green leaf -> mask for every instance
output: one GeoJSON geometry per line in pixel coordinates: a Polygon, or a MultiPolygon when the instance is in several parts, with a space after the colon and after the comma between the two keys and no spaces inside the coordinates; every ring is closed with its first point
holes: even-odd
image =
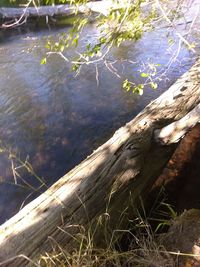
{"type": "Polygon", "coordinates": [[[60,51],[63,52],[65,48],[66,47],[62,44],[60,44],[60,51]]]}
{"type": "Polygon", "coordinates": [[[152,89],[157,89],[158,86],[157,83],[152,82],[151,84],[150,84],[152,89]]]}
{"type": "Polygon", "coordinates": [[[80,65],[81,64],[74,64],[72,67],[72,71],[76,71],[75,72],[79,69],[80,65]]]}
{"type": "Polygon", "coordinates": [[[59,42],[55,42],[55,48],[58,48],[59,46],[59,42]]]}
{"type": "Polygon", "coordinates": [[[72,45],[74,45],[76,48],[78,45],[79,37],[78,33],[74,39],[73,38],[72,45]]]}
{"type": "Polygon", "coordinates": [[[47,59],[45,58],[43,58],[40,62],[41,65],[45,65],[47,63],[47,59]]]}
{"type": "Polygon", "coordinates": [[[91,44],[89,43],[86,45],[86,49],[89,50],[90,50],[91,44]]]}
{"type": "Polygon", "coordinates": [[[174,39],[170,38],[168,40],[168,44],[171,45],[173,45],[175,43],[174,39]]]}
{"type": "Polygon", "coordinates": [[[148,77],[150,75],[146,73],[141,73],[140,76],[144,78],[148,77]]]}
{"type": "Polygon", "coordinates": [[[143,89],[139,88],[138,90],[138,94],[141,95],[143,95],[143,91],[144,93],[143,89]]]}
{"type": "Polygon", "coordinates": [[[100,40],[101,45],[102,44],[106,43],[107,39],[105,37],[101,37],[100,40]]]}
{"type": "Polygon", "coordinates": [[[46,49],[51,50],[51,43],[48,41],[45,46],[46,49]]]}

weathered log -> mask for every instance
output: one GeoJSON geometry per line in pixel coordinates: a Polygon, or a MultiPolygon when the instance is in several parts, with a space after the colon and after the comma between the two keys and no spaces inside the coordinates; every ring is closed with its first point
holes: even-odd
{"type": "Polygon", "coordinates": [[[71,7],[70,5],[60,5],[56,6],[45,6],[34,8],[36,7],[27,7],[29,8],[24,7],[14,8],[10,8],[4,7],[0,8],[0,17],[8,19],[19,18],[23,15],[26,17],[34,17],[45,16],[64,15],[70,15],[75,13],[75,7],[71,7]]]}
{"type": "Polygon", "coordinates": [[[36,259],[41,252],[52,250],[51,240],[69,247],[72,240],[72,235],[78,231],[77,225],[81,225],[87,229],[90,222],[105,211],[111,215],[110,220],[113,229],[121,220],[121,215],[128,206],[131,197],[131,202],[135,203],[139,196],[146,194],[172,155],[178,143],[168,142],[168,145],[157,142],[154,133],[156,129],[161,129],[169,124],[179,120],[185,116],[200,103],[200,86],[199,82],[200,68],[200,60],[198,60],[194,66],[163,94],[156,100],[151,103],[134,119],[116,132],[113,137],[100,147],[96,151],[37,198],[26,206],[13,217],[0,227],[0,260],[3,266],[26,266],[27,262],[25,258],[17,255],[23,255],[32,259],[36,259]],[[70,233],[67,235],[62,231],[70,233]]]}
{"type": "Polygon", "coordinates": [[[65,5],[46,6],[30,7],[20,7],[16,8],[4,7],[0,8],[0,17],[7,19],[19,18],[23,16],[26,17],[35,17],[48,16],[53,17],[51,16],[66,15],[72,15],[76,13],[85,13],[91,11],[99,13],[106,15],[108,14],[111,8],[113,8],[113,4],[112,1],[106,1],[96,2],[92,1],[94,2],[89,2],[83,5],[78,6],[70,5],[65,4],[65,5]]]}

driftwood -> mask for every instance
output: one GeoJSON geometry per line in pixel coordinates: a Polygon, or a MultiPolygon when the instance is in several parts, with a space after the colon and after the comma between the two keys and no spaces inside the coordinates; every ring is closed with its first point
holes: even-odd
{"type": "MultiPolygon", "coordinates": [[[[0,260],[3,266],[26,266],[28,263],[24,257],[18,255],[24,255],[32,259],[36,259],[40,253],[52,250],[52,240],[58,244],[62,244],[66,247],[70,247],[72,240],[71,236],[78,231],[77,225],[82,225],[86,230],[90,222],[106,211],[110,216],[110,222],[113,229],[118,225],[122,217],[121,215],[128,206],[130,202],[135,203],[139,196],[145,196],[172,155],[177,145],[176,138],[167,138],[167,143],[165,137],[162,133],[162,129],[168,125],[176,121],[179,126],[176,130],[185,128],[181,126],[183,120],[185,125],[184,117],[189,122],[190,117],[186,117],[188,113],[194,109],[193,116],[198,111],[198,117],[199,112],[200,94],[199,76],[200,74],[200,60],[198,60],[191,70],[183,75],[174,85],[157,99],[151,103],[134,119],[116,132],[113,137],[100,147],[96,151],[37,198],[26,206],[17,214],[0,227],[0,260]]],[[[181,134],[184,135],[194,123],[188,123],[187,129],[181,134]]],[[[170,127],[170,136],[173,136],[173,131],[170,127]]],[[[182,138],[179,134],[178,139],[182,138]]]]}

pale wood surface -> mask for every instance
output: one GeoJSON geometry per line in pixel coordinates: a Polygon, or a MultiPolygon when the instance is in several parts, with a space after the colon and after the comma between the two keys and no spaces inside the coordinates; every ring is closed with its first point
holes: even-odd
{"type": "MultiPolygon", "coordinates": [[[[120,215],[128,205],[131,197],[131,201],[134,203],[138,196],[145,195],[170,158],[177,145],[171,142],[169,145],[162,145],[156,142],[154,136],[155,129],[160,129],[175,121],[179,120],[185,116],[200,103],[200,86],[199,82],[200,68],[200,60],[198,60],[194,66],[163,94],[157,99],[148,105],[138,116],[121,128],[104,144],[85,160],[67,174],[36,199],[26,206],[17,214],[0,227],[0,261],[2,262],[22,253],[34,260],[41,252],[52,250],[51,241],[52,239],[61,244],[70,247],[71,236],[63,233],[62,229],[72,234],[77,232],[78,228],[71,225],[82,225],[86,228],[91,220],[106,211],[111,215],[111,224],[113,228],[119,224],[120,215]]],[[[22,256],[2,266],[26,266],[27,262],[22,256]]]]}
{"type": "Polygon", "coordinates": [[[173,143],[179,142],[191,128],[193,128],[196,124],[200,122],[200,105],[199,103],[196,107],[182,118],[181,119],[170,124],[160,130],[160,129],[155,131],[155,137],[156,141],[166,145],[173,143]]]}

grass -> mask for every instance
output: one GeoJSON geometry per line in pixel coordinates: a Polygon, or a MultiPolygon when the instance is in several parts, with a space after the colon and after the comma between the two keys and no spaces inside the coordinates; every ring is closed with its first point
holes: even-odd
{"type": "Polygon", "coordinates": [[[35,192],[37,195],[42,193],[46,189],[48,189],[48,186],[43,178],[40,177],[34,169],[32,165],[29,161],[29,157],[27,155],[24,160],[21,157],[18,152],[11,148],[7,146],[0,140],[0,155],[6,163],[5,162],[5,167],[7,170],[8,176],[4,177],[0,177],[0,183],[10,184],[22,188],[23,192],[27,195],[23,202],[21,204],[20,209],[22,208],[26,202],[30,199],[35,192]]]}
{"type": "MultiPolygon", "coordinates": [[[[110,230],[105,220],[105,227],[96,223],[101,220],[96,221],[95,227],[90,227],[88,231],[82,227],[80,232],[76,235],[72,237],[74,241],[73,246],[74,250],[70,250],[64,246],[60,245],[56,241],[52,239],[52,241],[54,252],[50,254],[48,253],[42,254],[36,266],[53,267],[57,266],[64,267],[133,267],[176,267],[176,256],[170,253],[158,242],[160,234],[157,233],[153,228],[155,228],[155,220],[154,222],[154,226],[152,227],[151,223],[152,219],[146,216],[145,212],[140,210],[135,219],[128,222],[128,228],[124,229],[115,229],[110,236],[109,234],[110,230]],[[99,229],[99,228],[104,229],[102,235],[98,234],[98,239],[101,235],[102,242],[105,246],[99,246],[95,245],[95,236],[99,229]],[[123,245],[125,240],[128,246],[123,245]],[[104,238],[108,236],[111,238],[104,238]]],[[[161,224],[166,225],[167,221],[165,216],[162,223],[161,220],[157,220],[157,226],[162,227],[161,224]]],[[[63,230],[63,235],[69,234],[63,230]]],[[[169,212],[168,217],[172,214],[169,212]]],[[[163,205],[157,205],[161,207],[163,205]]]]}
{"type": "MultiPolygon", "coordinates": [[[[46,253],[39,258],[41,259],[37,262],[38,266],[53,267],[57,266],[70,267],[89,267],[93,266],[106,267],[123,267],[127,266],[144,267],[175,267],[176,265],[174,258],[171,254],[167,252],[165,248],[161,246],[157,243],[154,235],[150,234],[149,229],[146,228],[146,234],[136,233],[136,235],[132,235],[132,241],[130,245],[126,251],[120,248],[121,245],[119,241],[115,243],[110,243],[104,248],[98,248],[94,246],[93,242],[91,242],[91,238],[88,238],[90,234],[82,236],[82,240],[77,248],[70,252],[66,249],[59,245],[55,245],[55,249],[54,253],[50,254],[46,253]]],[[[125,235],[129,230],[124,230],[125,235]]]]}

